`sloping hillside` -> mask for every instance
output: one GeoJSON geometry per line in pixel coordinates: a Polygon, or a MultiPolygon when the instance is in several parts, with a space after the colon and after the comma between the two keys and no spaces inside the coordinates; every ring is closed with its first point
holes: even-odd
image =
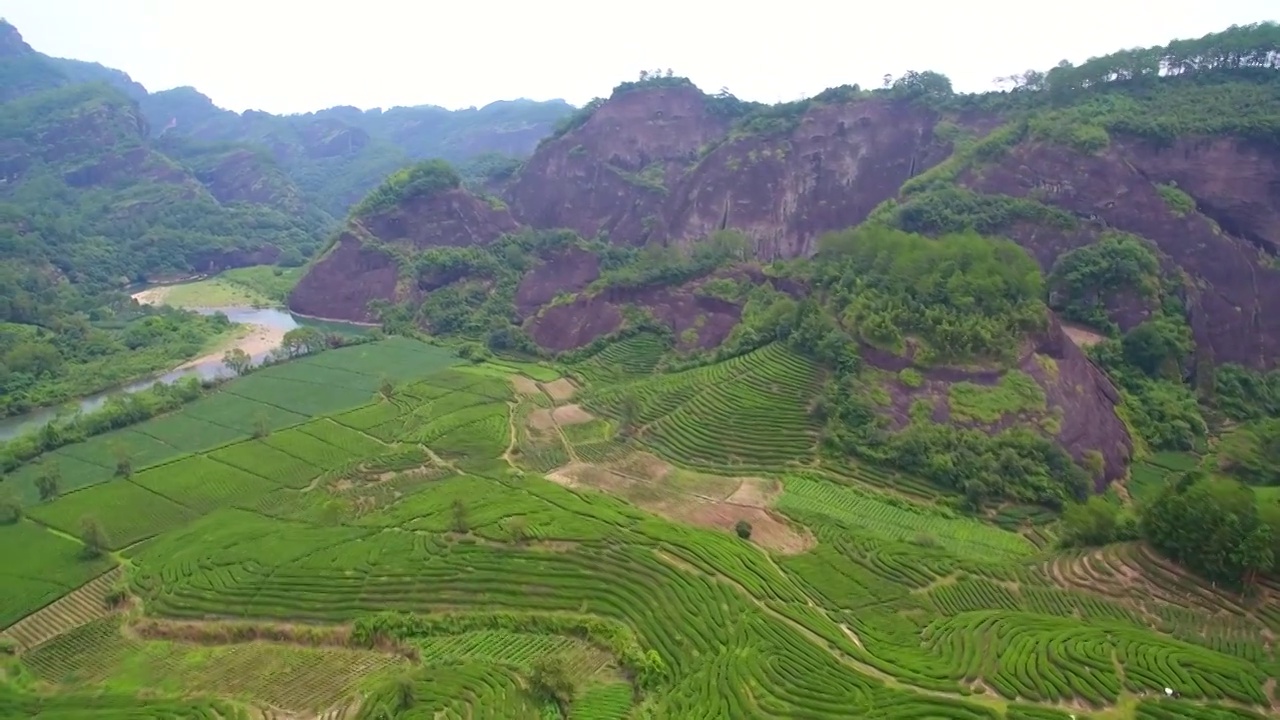
{"type": "MultiPolygon", "coordinates": [[[[911,72],[882,89],[835,88],[803,102],[768,107],[703,93],[682,77],[652,76],[626,84],[575,114],[492,196],[390,194],[396,204],[357,218],[294,294],[294,306],[319,315],[405,324],[541,354],[579,352],[641,329],[669,336],[668,368],[743,351],[795,324],[792,299],[809,298],[861,362],[851,393],[872,399],[850,414],[877,429],[852,436],[832,428],[842,452],[905,462],[885,441],[915,431],[920,418],[997,439],[1019,429],[1056,439],[1100,484],[1124,476],[1133,447],[1191,449],[1209,432],[1194,393],[1213,388],[1215,366],[1268,370],[1274,365],[1280,274],[1273,266],[1280,198],[1265,189],[1280,182],[1280,79],[1273,50],[1277,26],[1261,25],[1018,77],[1010,92],[957,96],[941,74],[911,72]],[[975,293],[990,290],[984,249],[947,260],[945,250],[923,250],[919,260],[934,271],[869,260],[857,270],[867,279],[858,288],[838,279],[845,251],[819,252],[823,235],[860,225],[905,230],[884,251],[892,257],[921,235],[1004,236],[1018,244],[1036,281],[1015,293],[1030,324],[967,327],[975,293]],[[458,203],[502,216],[480,234],[458,203]],[[1104,341],[1084,352],[1069,335],[1104,341]],[[940,304],[961,303],[955,317],[934,312],[940,304]],[[526,230],[497,238],[512,219],[526,230]],[[965,403],[1009,403],[976,410],[965,403]]],[[[854,247],[878,234],[852,235],[854,247]]]]}

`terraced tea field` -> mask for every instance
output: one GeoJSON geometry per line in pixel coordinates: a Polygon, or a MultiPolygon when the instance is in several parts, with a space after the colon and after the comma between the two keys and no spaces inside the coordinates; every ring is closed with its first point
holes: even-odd
{"type": "Polygon", "coordinates": [[[1025,507],[1004,508],[999,524],[965,514],[929,484],[872,466],[818,462],[812,408],[823,370],[785,347],[774,344],[724,362],[671,374],[653,374],[665,347],[641,334],[566,368],[574,384],[548,366],[505,362],[462,366],[440,349],[400,339],[326,353],[248,377],[178,413],[50,454],[76,475],[61,498],[28,506],[28,520],[0,528],[0,625],[18,653],[0,664],[18,664],[33,682],[19,688],[0,683],[0,717],[189,718],[456,718],[610,720],[629,718],[850,718],[981,720],[1251,720],[1274,716],[1280,606],[1273,586],[1249,600],[1200,583],[1136,543],[1060,553],[1027,527],[1053,520],[1025,507]],[[84,560],[76,537],[85,514],[100,521],[111,553],[84,560]],[[121,448],[137,459],[129,477],[114,477],[121,448]],[[131,597],[110,612],[106,600],[123,586],[131,597]],[[753,519],[750,539],[734,533],[736,518],[753,519]],[[1157,700],[1167,686],[1182,697],[1157,700]],[[222,429],[198,438],[202,424],[222,429]]]}

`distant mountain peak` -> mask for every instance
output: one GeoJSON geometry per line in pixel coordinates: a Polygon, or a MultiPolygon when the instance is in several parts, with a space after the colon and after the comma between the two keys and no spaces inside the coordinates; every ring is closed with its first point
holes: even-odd
{"type": "Polygon", "coordinates": [[[0,17],[0,57],[11,57],[35,52],[25,41],[16,27],[4,19],[0,17]]]}

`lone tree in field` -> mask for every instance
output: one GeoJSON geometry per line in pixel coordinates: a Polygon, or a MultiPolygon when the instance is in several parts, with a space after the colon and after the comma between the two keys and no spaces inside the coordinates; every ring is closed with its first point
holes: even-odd
{"type": "Polygon", "coordinates": [[[384,376],[381,380],[379,387],[379,394],[384,400],[391,401],[395,394],[395,388],[390,379],[384,376]]]}
{"type": "Polygon", "coordinates": [[[118,445],[112,449],[116,460],[115,475],[126,479],[131,477],[133,473],[133,469],[131,460],[126,449],[118,445]]]}
{"type": "Polygon", "coordinates": [[[559,706],[562,712],[566,712],[576,696],[577,689],[575,681],[562,657],[558,656],[545,656],[537,660],[533,665],[530,682],[534,695],[545,701],[554,702],[559,706]]]}
{"type": "Polygon", "coordinates": [[[453,519],[452,528],[455,533],[461,534],[465,534],[469,532],[469,525],[466,504],[460,499],[455,499],[452,505],[453,519]]]}
{"type": "Polygon", "coordinates": [[[744,519],[737,521],[734,527],[734,530],[738,537],[745,539],[750,539],[752,532],[752,527],[750,523],[744,519]]]}
{"type": "Polygon", "coordinates": [[[507,521],[507,528],[512,542],[518,544],[524,542],[528,537],[528,527],[526,518],[522,516],[516,516],[507,521]]]}
{"type": "Polygon", "coordinates": [[[60,492],[60,471],[57,465],[51,462],[46,462],[42,465],[40,473],[36,480],[36,485],[41,501],[47,501],[57,497],[60,492]]]}
{"type": "Polygon", "coordinates": [[[237,376],[242,376],[248,373],[252,367],[252,357],[241,348],[233,348],[225,353],[222,359],[222,364],[230,370],[237,376]]]}
{"type": "Polygon", "coordinates": [[[254,422],[254,427],[252,435],[254,439],[266,437],[270,434],[270,427],[267,416],[264,411],[260,411],[255,415],[254,422]]]}
{"type": "Polygon", "coordinates": [[[21,519],[23,512],[22,506],[18,499],[10,492],[0,493],[0,525],[7,525],[16,523],[21,519]]]}
{"type": "Polygon", "coordinates": [[[82,553],[85,559],[95,559],[102,556],[108,544],[106,534],[98,521],[91,516],[85,516],[81,521],[81,529],[80,538],[84,545],[82,553]]]}

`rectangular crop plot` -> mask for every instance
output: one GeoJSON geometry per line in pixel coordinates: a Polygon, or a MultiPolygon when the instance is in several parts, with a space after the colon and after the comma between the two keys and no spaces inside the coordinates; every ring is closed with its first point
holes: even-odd
{"type": "Polygon", "coordinates": [[[242,499],[249,499],[273,490],[275,486],[263,478],[204,456],[196,456],[154,468],[135,475],[131,480],[135,483],[201,514],[242,499]]]}
{"type": "Polygon", "coordinates": [[[91,438],[86,441],[65,446],[62,450],[67,455],[114,470],[121,456],[127,458],[135,470],[171,460],[182,454],[181,450],[146,434],[132,430],[118,430],[91,438]]]}
{"type": "Polygon", "coordinates": [[[138,426],[136,430],[158,440],[187,452],[196,452],[223,445],[243,437],[245,433],[238,429],[201,420],[184,413],[177,413],[148,421],[138,426]]]}
{"type": "Polygon", "coordinates": [[[386,446],[365,434],[339,424],[327,418],[323,418],[298,426],[298,430],[339,448],[356,457],[369,457],[380,453],[386,450],[386,446]]]}
{"type": "MultiPolygon", "coordinates": [[[[246,437],[253,433],[259,421],[264,422],[268,429],[275,430],[304,422],[308,417],[228,392],[220,392],[209,397],[200,399],[186,406],[181,414],[241,431],[242,436],[246,437]]],[[[228,386],[233,386],[240,381],[236,380],[228,386]]]]}
{"type": "Polygon", "coordinates": [[[261,377],[311,383],[328,387],[343,387],[369,393],[377,389],[380,382],[377,376],[362,374],[343,369],[324,366],[316,363],[313,358],[304,358],[263,369],[255,374],[255,377],[261,377]]]}
{"type": "Polygon", "coordinates": [[[394,382],[425,376],[461,362],[450,350],[402,337],[393,337],[377,342],[328,351],[307,359],[315,364],[369,375],[375,378],[385,377],[394,382]]]}
{"type": "Polygon", "coordinates": [[[92,517],[99,521],[107,537],[107,546],[112,549],[118,549],[182,525],[197,516],[194,512],[160,495],[127,480],[115,480],[63,496],[52,502],[31,508],[29,512],[32,518],[75,536],[79,535],[82,518],[92,517]]]}
{"type": "Polygon", "coordinates": [[[980,558],[1001,557],[1014,558],[1031,554],[1035,548],[1023,537],[1013,532],[1000,529],[971,518],[951,517],[936,511],[887,502],[869,493],[827,481],[797,475],[788,477],[784,482],[784,493],[777,506],[781,510],[794,509],[801,512],[826,514],[851,528],[860,528],[887,539],[912,542],[918,536],[927,535],[958,555],[969,555],[980,558]]]}
{"type": "Polygon", "coordinates": [[[296,428],[291,428],[263,438],[263,442],[278,450],[300,459],[322,470],[329,470],[342,466],[354,458],[350,453],[325,442],[296,428]]]}
{"type": "Polygon", "coordinates": [[[0,628],[6,627],[109,569],[114,563],[108,558],[87,561],[80,557],[81,546],[72,540],[60,536],[30,521],[22,521],[9,525],[0,525],[0,547],[14,549],[14,552],[7,552],[0,566],[0,628]]]}
{"type": "Polygon", "coordinates": [[[381,401],[347,412],[334,416],[333,420],[344,426],[358,430],[366,431],[383,424],[397,419],[404,411],[394,403],[385,401],[381,401]]]}
{"type": "Polygon", "coordinates": [[[268,376],[264,374],[255,374],[228,384],[226,392],[305,416],[310,417],[353,408],[369,403],[372,399],[371,391],[338,386],[329,386],[268,376]]]}
{"type": "Polygon", "coordinates": [[[219,449],[209,454],[210,458],[245,471],[278,485],[298,489],[304,488],[315,478],[321,474],[321,470],[307,462],[275,448],[260,440],[253,440],[234,444],[219,449]]]}
{"type": "Polygon", "coordinates": [[[23,465],[0,480],[0,489],[10,489],[24,505],[29,506],[39,502],[39,495],[36,484],[36,479],[48,470],[56,473],[58,478],[58,486],[61,493],[66,493],[110,480],[114,477],[114,469],[81,460],[66,454],[64,448],[57,451],[45,454],[35,461],[23,465]]]}

